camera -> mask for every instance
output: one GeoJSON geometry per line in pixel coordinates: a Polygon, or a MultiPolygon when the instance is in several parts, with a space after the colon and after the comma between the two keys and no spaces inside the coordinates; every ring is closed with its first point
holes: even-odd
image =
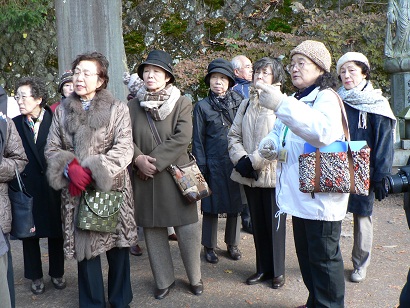
{"type": "Polygon", "coordinates": [[[393,175],[389,175],[383,178],[382,182],[388,193],[392,193],[393,194],[397,193],[410,192],[410,165],[405,165],[407,166],[400,167],[398,170],[397,174],[393,175]]]}

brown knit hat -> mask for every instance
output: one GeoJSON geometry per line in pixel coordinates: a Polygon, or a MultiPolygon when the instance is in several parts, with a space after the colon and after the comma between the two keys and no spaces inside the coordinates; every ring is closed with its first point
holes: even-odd
{"type": "Polygon", "coordinates": [[[306,40],[301,43],[295,48],[291,51],[290,56],[291,58],[295,54],[301,54],[307,57],[313,61],[317,65],[325,71],[330,73],[331,61],[331,57],[330,53],[323,43],[321,42],[310,40],[306,40]]]}

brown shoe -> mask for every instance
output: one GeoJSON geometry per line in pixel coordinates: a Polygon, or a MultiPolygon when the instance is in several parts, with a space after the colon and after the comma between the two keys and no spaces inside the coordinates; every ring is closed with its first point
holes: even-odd
{"type": "Polygon", "coordinates": [[[135,256],[141,256],[142,254],[142,249],[138,244],[134,246],[131,246],[130,249],[130,253],[135,256]]]}

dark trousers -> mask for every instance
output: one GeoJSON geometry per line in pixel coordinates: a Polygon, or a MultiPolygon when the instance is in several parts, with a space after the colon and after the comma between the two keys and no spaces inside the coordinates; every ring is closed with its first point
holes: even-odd
{"type": "MultiPolygon", "coordinates": [[[[217,246],[218,216],[216,215],[210,215],[206,213],[203,213],[202,236],[202,245],[206,247],[215,249],[217,246]]],[[[240,239],[240,216],[229,215],[226,219],[225,234],[225,244],[235,246],[239,245],[240,239]]]]}
{"type": "Polygon", "coordinates": [[[345,291],[344,270],[343,262],[339,244],[341,229],[341,221],[325,221],[311,220],[298,218],[293,216],[293,228],[296,251],[303,280],[309,292],[309,297],[306,305],[310,308],[327,307],[344,307],[344,295],[345,291]]]}
{"type": "Polygon", "coordinates": [[[11,306],[13,308],[15,307],[15,294],[14,279],[14,275],[12,259],[11,248],[9,240],[9,235],[6,235],[5,237],[9,249],[7,253],[8,257],[8,261],[7,278],[10,296],[11,306]]]}
{"type": "MultiPolygon", "coordinates": [[[[28,238],[22,240],[23,246],[24,268],[24,274],[25,278],[33,280],[42,278],[43,276],[39,238],[28,238]]],[[[64,274],[64,261],[63,242],[63,238],[61,237],[59,238],[48,238],[48,247],[49,269],[49,275],[54,278],[61,278],[64,274]]]]}
{"type": "Polygon", "coordinates": [[[407,280],[406,283],[403,288],[400,295],[399,304],[398,308],[401,308],[410,307],[410,268],[407,276],[407,280]]]}
{"type": "MultiPolygon", "coordinates": [[[[133,296],[131,287],[130,274],[129,248],[116,248],[116,247],[106,252],[109,269],[108,270],[108,300],[112,308],[120,308],[127,307],[132,300],[133,296]]],[[[84,260],[78,263],[78,278],[79,300],[79,306],[84,308],[93,307],[106,307],[100,255],[89,260],[84,260]]]]}
{"type": "Polygon", "coordinates": [[[285,250],[286,228],[286,214],[280,215],[275,215],[280,210],[276,204],[275,188],[262,188],[245,186],[245,191],[250,211],[253,228],[253,234],[256,253],[256,271],[259,273],[269,273],[276,277],[285,274],[285,250]]]}

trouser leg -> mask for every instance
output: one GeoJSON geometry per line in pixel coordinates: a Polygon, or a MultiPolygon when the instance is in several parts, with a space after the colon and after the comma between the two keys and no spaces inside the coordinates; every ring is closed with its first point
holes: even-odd
{"type": "Polygon", "coordinates": [[[201,279],[200,258],[200,251],[201,247],[200,242],[200,229],[199,221],[195,223],[181,226],[174,227],[176,232],[179,240],[178,243],[185,269],[189,280],[191,285],[197,285],[201,279]]]}
{"type": "Polygon", "coordinates": [[[11,248],[9,240],[9,235],[8,233],[5,237],[7,244],[9,249],[7,253],[7,276],[8,286],[10,294],[11,307],[14,308],[15,306],[15,297],[14,278],[13,264],[12,259],[11,248]]]}
{"type": "MultiPolygon", "coordinates": [[[[6,308],[10,308],[11,306],[10,292],[9,289],[7,277],[8,265],[8,257],[6,252],[4,255],[0,256],[0,296],[1,302],[0,306],[6,308]]],[[[0,232],[2,232],[1,229],[0,232]]]]}
{"type": "Polygon", "coordinates": [[[209,215],[205,213],[203,214],[202,235],[202,245],[206,247],[215,249],[217,246],[217,241],[218,221],[218,217],[213,215],[209,215]]]}
{"type": "Polygon", "coordinates": [[[234,246],[238,246],[240,241],[240,225],[241,221],[239,215],[233,216],[229,216],[226,218],[225,237],[225,243],[228,245],[234,246]]]}
{"type": "Polygon", "coordinates": [[[100,256],[98,256],[89,260],[84,259],[84,260],[77,263],[78,267],[78,282],[79,300],[79,304],[80,308],[106,308],[103,279],[101,265],[101,261],[100,256]]]}
{"type": "Polygon", "coordinates": [[[48,238],[48,242],[49,264],[49,275],[54,278],[58,278],[63,277],[64,273],[64,259],[63,244],[64,242],[62,237],[60,238],[48,238]]]}
{"type": "Polygon", "coordinates": [[[403,288],[400,295],[399,304],[398,308],[403,308],[410,307],[410,268],[407,276],[407,280],[406,283],[403,288]]]}
{"type": "Polygon", "coordinates": [[[308,307],[344,307],[344,297],[345,287],[343,262],[339,244],[341,229],[341,221],[321,221],[302,219],[293,217],[293,221],[296,222],[295,244],[298,258],[301,267],[302,275],[306,274],[306,281],[304,276],[304,282],[309,284],[309,296],[307,304],[308,307]],[[301,240],[297,237],[302,235],[304,229],[306,236],[301,240]],[[302,272],[302,265],[304,268],[302,272]]]}
{"type": "Polygon", "coordinates": [[[253,188],[245,186],[245,191],[247,196],[248,204],[250,211],[253,228],[253,237],[255,246],[256,258],[256,273],[269,273],[273,274],[273,253],[272,230],[272,216],[273,218],[272,210],[268,207],[262,206],[263,202],[263,194],[261,188],[253,188]]]}
{"type": "Polygon", "coordinates": [[[354,223],[354,242],[352,252],[352,257],[353,265],[355,269],[366,269],[370,263],[373,238],[373,233],[372,216],[361,216],[353,213],[354,223]]]}
{"type": "Polygon", "coordinates": [[[106,252],[107,259],[109,267],[108,278],[108,300],[112,308],[122,308],[127,307],[131,302],[133,297],[131,285],[130,272],[129,248],[119,248],[115,247],[110,250],[106,252]]]}
{"type": "Polygon", "coordinates": [[[175,280],[174,272],[174,268],[173,264],[169,245],[167,227],[156,228],[152,228],[144,227],[144,235],[151,268],[157,288],[162,289],[169,287],[175,280]]]}
{"type": "Polygon", "coordinates": [[[270,215],[270,222],[268,226],[272,235],[273,263],[273,272],[274,278],[285,274],[285,251],[286,229],[286,213],[279,214],[279,209],[276,203],[275,189],[264,189],[263,196],[263,202],[265,210],[266,216],[270,215]]]}
{"type": "Polygon", "coordinates": [[[39,238],[27,238],[22,240],[23,247],[24,269],[24,274],[25,278],[33,280],[42,278],[43,276],[40,247],[39,242],[39,238]]]}

